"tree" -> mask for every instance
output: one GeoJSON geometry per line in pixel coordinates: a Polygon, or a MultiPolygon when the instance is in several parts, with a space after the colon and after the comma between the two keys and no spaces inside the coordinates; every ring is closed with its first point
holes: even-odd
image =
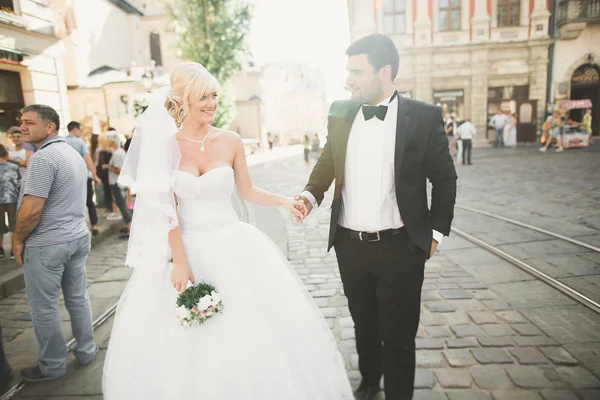
{"type": "Polygon", "coordinates": [[[249,53],[248,53],[245,40],[250,28],[252,7],[248,0],[164,0],[167,11],[170,17],[169,30],[175,37],[175,44],[179,59],[201,63],[221,83],[219,106],[214,124],[218,127],[226,126],[232,121],[235,111],[235,105],[231,88],[228,81],[232,75],[242,69],[249,53]]]}

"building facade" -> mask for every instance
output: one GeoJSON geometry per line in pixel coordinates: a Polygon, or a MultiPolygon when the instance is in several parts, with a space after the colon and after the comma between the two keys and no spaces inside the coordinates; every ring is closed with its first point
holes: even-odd
{"type": "Polygon", "coordinates": [[[549,48],[553,41],[549,34],[551,0],[347,0],[352,41],[374,32],[386,33],[395,41],[400,54],[400,68],[395,83],[399,91],[415,99],[440,105],[446,117],[455,112],[459,118],[470,118],[480,133],[476,140],[483,141],[493,133],[487,133],[487,121],[499,109],[519,115],[518,140],[522,142],[535,142],[537,130],[546,112],[548,78],[549,48]]]}
{"type": "Polygon", "coordinates": [[[0,4],[0,142],[5,143],[7,128],[19,124],[20,110],[26,105],[40,103],[52,106],[59,114],[64,125],[70,118],[60,34],[56,21],[61,17],[54,11],[50,0],[3,0],[0,4]]]}
{"type": "Polygon", "coordinates": [[[556,39],[551,54],[553,60],[552,64],[550,93],[551,95],[549,107],[562,108],[568,113],[568,117],[577,122],[581,121],[586,107],[591,105],[593,112],[593,130],[596,136],[600,131],[600,0],[560,0],[555,2],[555,12],[558,16],[554,28],[556,39]],[[568,102],[568,100],[585,100],[578,102],[568,102]]]}

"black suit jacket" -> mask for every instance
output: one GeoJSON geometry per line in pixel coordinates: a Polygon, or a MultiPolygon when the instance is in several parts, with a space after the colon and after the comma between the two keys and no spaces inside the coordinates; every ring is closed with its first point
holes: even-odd
{"type": "MultiPolygon", "coordinates": [[[[400,214],[410,237],[429,256],[432,239],[432,229],[449,236],[455,201],[457,175],[449,150],[440,107],[398,96],[398,109],[395,156],[395,187],[400,214]],[[427,178],[432,182],[432,191],[431,208],[428,207],[426,185],[427,178]]],[[[352,125],[356,115],[361,108],[361,104],[354,101],[337,101],[331,105],[328,120],[328,137],[322,154],[312,172],[305,190],[311,192],[320,205],[334,178],[335,188],[331,216],[328,250],[333,246],[342,200],[347,143],[352,125]]]]}

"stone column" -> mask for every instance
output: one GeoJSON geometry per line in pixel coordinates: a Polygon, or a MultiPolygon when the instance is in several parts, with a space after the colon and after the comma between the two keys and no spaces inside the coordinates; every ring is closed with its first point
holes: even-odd
{"type": "Polygon", "coordinates": [[[533,46],[529,49],[531,54],[529,62],[530,69],[529,78],[529,98],[532,100],[537,100],[537,126],[539,130],[541,128],[541,124],[545,118],[546,104],[547,81],[548,65],[548,56],[547,45],[543,45],[539,46],[533,46]]]}
{"type": "Polygon", "coordinates": [[[535,0],[534,4],[534,8],[530,16],[530,32],[531,37],[538,38],[544,38],[549,36],[549,19],[551,15],[547,8],[547,4],[546,0],[535,0]]]}
{"type": "Polygon", "coordinates": [[[490,17],[487,10],[487,0],[475,0],[475,8],[473,17],[471,21],[472,29],[472,42],[476,42],[475,43],[487,41],[489,37],[490,17]]]}
{"type": "Polygon", "coordinates": [[[487,102],[488,84],[487,80],[488,60],[488,50],[484,49],[475,49],[471,51],[471,64],[470,105],[470,113],[471,121],[477,130],[477,134],[474,139],[474,145],[481,146],[485,146],[488,142],[486,138],[487,132],[487,102]]]}
{"type": "Polygon", "coordinates": [[[429,1],[421,0],[417,2],[417,16],[416,21],[414,26],[415,34],[415,46],[427,46],[431,44],[431,21],[429,15],[429,1]]]}

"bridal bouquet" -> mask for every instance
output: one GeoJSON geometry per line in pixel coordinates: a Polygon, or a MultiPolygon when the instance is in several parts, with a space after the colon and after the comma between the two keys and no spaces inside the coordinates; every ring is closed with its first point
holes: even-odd
{"type": "Polygon", "coordinates": [[[176,314],[183,327],[190,327],[194,324],[200,325],[217,313],[221,313],[223,309],[223,305],[220,296],[212,285],[201,281],[198,285],[188,287],[183,293],[179,294],[176,304],[177,304],[176,314]]]}

